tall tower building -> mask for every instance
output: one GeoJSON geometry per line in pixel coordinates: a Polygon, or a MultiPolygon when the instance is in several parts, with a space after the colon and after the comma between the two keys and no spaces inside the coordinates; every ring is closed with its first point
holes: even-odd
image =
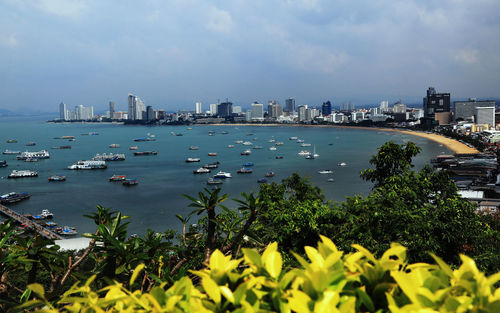
{"type": "Polygon", "coordinates": [[[295,112],[295,98],[290,98],[285,100],[285,109],[284,111],[291,113],[295,112]]]}
{"type": "Polygon", "coordinates": [[[305,121],[306,119],[306,114],[307,106],[302,105],[298,107],[298,118],[299,122],[305,121]]]}
{"type": "Polygon", "coordinates": [[[195,113],[197,114],[201,114],[202,112],[202,103],[200,102],[196,102],[195,105],[195,113]]]}
{"type": "Polygon", "coordinates": [[[60,115],[60,119],[63,120],[69,120],[68,111],[65,103],[63,102],[61,102],[59,106],[60,115]]]}
{"type": "Polygon", "coordinates": [[[325,101],[327,102],[323,102],[322,107],[322,114],[323,116],[327,116],[331,114],[332,112],[332,105],[330,101],[325,101]]]}
{"type": "Polygon", "coordinates": [[[232,103],[227,101],[219,104],[218,103],[217,110],[217,115],[220,117],[230,117],[232,114],[232,103]]]}
{"type": "Polygon", "coordinates": [[[210,104],[210,114],[213,115],[217,115],[217,106],[219,105],[215,104],[210,104]]]}
{"type": "Polygon", "coordinates": [[[427,91],[427,96],[423,98],[424,116],[428,118],[434,118],[435,113],[450,112],[450,93],[437,93],[434,87],[429,87],[427,91]]]}
{"type": "Polygon", "coordinates": [[[379,105],[381,113],[385,113],[389,111],[389,102],[385,100],[380,102],[380,107],[379,105]]]}
{"type": "Polygon", "coordinates": [[[143,112],[146,112],[146,110],[144,102],[138,97],[131,94],[129,94],[128,97],[128,119],[131,120],[139,120],[143,119],[143,112]]]}
{"type": "Polygon", "coordinates": [[[116,110],[115,103],[114,101],[109,101],[109,115],[112,120],[114,114],[116,110]]]}
{"type": "Polygon", "coordinates": [[[259,102],[255,102],[251,104],[251,120],[262,120],[264,111],[263,108],[263,104],[257,103],[259,102]]]}

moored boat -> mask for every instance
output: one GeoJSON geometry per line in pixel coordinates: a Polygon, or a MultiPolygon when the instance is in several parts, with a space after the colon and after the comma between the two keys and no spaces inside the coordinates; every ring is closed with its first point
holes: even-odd
{"type": "Polygon", "coordinates": [[[331,170],[321,170],[317,172],[320,174],[331,174],[334,172],[331,170]]]}
{"type": "Polygon", "coordinates": [[[130,149],[128,150],[138,150],[138,146],[132,146],[128,148],[130,149]]]}
{"type": "Polygon", "coordinates": [[[66,180],[66,176],[54,175],[53,175],[48,178],[49,183],[50,182],[60,181],[64,181],[66,180]]]}
{"type": "Polygon", "coordinates": [[[126,179],[121,183],[125,186],[133,186],[138,184],[138,180],[136,179],[126,179]]]}
{"type": "Polygon", "coordinates": [[[229,144],[231,145],[227,145],[227,148],[233,148],[236,146],[229,144]]]}
{"type": "Polygon", "coordinates": [[[202,167],[208,169],[218,168],[218,163],[208,163],[210,164],[206,164],[202,167]]]}
{"type": "Polygon", "coordinates": [[[26,146],[34,146],[37,144],[34,142],[30,142],[26,143],[26,146]]]}
{"type": "Polygon", "coordinates": [[[254,163],[252,162],[245,162],[243,165],[243,167],[249,167],[254,166],[254,163]]]}
{"type": "Polygon", "coordinates": [[[3,153],[5,155],[16,155],[21,153],[21,151],[17,151],[11,150],[6,149],[3,153]]]}
{"type": "Polygon", "coordinates": [[[197,146],[191,146],[190,145],[189,150],[197,150],[200,148],[197,146]]]}
{"type": "Polygon", "coordinates": [[[57,146],[51,148],[53,149],[71,149],[72,147],[68,145],[64,146],[57,146]]]}
{"type": "Polygon", "coordinates": [[[190,158],[192,157],[188,158],[184,161],[188,163],[196,162],[200,162],[200,158],[190,158]]]}
{"type": "Polygon", "coordinates": [[[285,158],[281,155],[277,155],[276,157],[275,155],[275,159],[281,159],[285,158]]]}
{"type": "Polygon", "coordinates": [[[288,139],[290,140],[297,140],[298,138],[299,137],[293,136],[288,139]]]}
{"type": "Polygon", "coordinates": [[[156,155],[159,153],[156,151],[138,151],[134,152],[134,155],[137,156],[154,155],[156,155]]]}
{"type": "Polygon", "coordinates": [[[8,141],[7,139],[7,143],[17,143],[17,140],[13,139],[9,139],[8,141]]]}
{"type": "Polygon", "coordinates": [[[309,143],[303,143],[302,142],[301,147],[309,147],[312,145],[309,143]]]}
{"type": "Polygon", "coordinates": [[[125,160],[125,154],[112,154],[114,153],[107,154],[105,153],[101,154],[97,153],[93,158],[93,160],[113,161],[121,161],[125,160]]]}
{"type": "Polygon", "coordinates": [[[270,149],[268,150],[272,151],[276,151],[277,149],[277,148],[273,146],[268,148],[270,149]]]}
{"type": "Polygon", "coordinates": [[[38,162],[39,159],[35,158],[33,158],[29,157],[29,158],[24,159],[24,162],[38,162]]]}
{"type": "Polygon", "coordinates": [[[218,173],[214,175],[214,178],[232,178],[231,173],[227,172],[219,171],[218,173]]]}
{"type": "Polygon", "coordinates": [[[259,183],[267,183],[267,179],[265,178],[261,178],[256,181],[259,183]]]}
{"type": "Polygon", "coordinates": [[[236,172],[239,174],[246,174],[253,173],[253,169],[249,168],[248,168],[243,167],[236,172]]]}
{"type": "Polygon", "coordinates": [[[194,175],[195,174],[199,174],[210,173],[211,171],[210,169],[203,167],[201,167],[195,170],[193,170],[194,175]]]}
{"type": "Polygon", "coordinates": [[[207,184],[212,185],[222,184],[224,182],[220,179],[212,178],[210,178],[207,180],[207,184]]]}
{"type": "Polygon", "coordinates": [[[338,166],[345,166],[348,164],[344,162],[340,162],[339,164],[338,162],[338,166]]]}
{"type": "Polygon", "coordinates": [[[275,175],[276,174],[272,171],[268,171],[270,172],[266,172],[265,177],[274,177],[275,175]]]}
{"type": "Polygon", "coordinates": [[[239,154],[242,155],[250,155],[252,153],[251,150],[248,149],[243,151],[239,154]]]}
{"type": "Polygon", "coordinates": [[[305,156],[310,155],[311,153],[310,151],[306,150],[301,150],[298,154],[298,155],[305,156]]]}
{"type": "Polygon", "coordinates": [[[8,178],[17,178],[30,177],[34,177],[38,176],[38,173],[36,171],[28,170],[13,170],[9,176],[8,174],[8,178]]]}
{"type": "Polygon", "coordinates": [[[6,161],[4,160],[0,160],[0,167],[7,167],[8,165],[6,161]]]}
{"type": "Polygon", "coordinates": [[[77,235],[78,233],[75,227],[63,226],[65,227],[58,227],[54,230],[57,234],[65,236],[77,235]]]}
{"type": "Polygon", "coordinates": [[[9,204],[18,202],[22,200],[29,199],[31,195],[26,192],[20,193],[15,192],[11,192],[7,194],[5,194],[0,196],[0,203],[5,204],[9,204]]]}
{"type": "Polygon", "coordinates": [[[127,178],[126,177],[125,175],[115,175],[117,174],[114,175],[108,179],[110,180],[108,181],[115,182],[119,181],[123,181],[127,178]]]}
{"type": "Polygon", "coordinates": [[[97,160],[81,160],[76,162],[72,165],[68,166],[68,169],[73,170],[83,170],[102,169],[106,169],[107,167],[106,163],[105,161],[97,160]]]}
{"type": "Polygon", "coordinates": [[[154,141],[157,139],[153,138],[147,137],[149,138],[137,138],[133,140],[136,142],[150,141],[154,141]]]}
{"type": "Polygon", "coordinates": [[[18,160],[25,160],[29,158],[34,159],[46,159],[50,158],[50,155],[48,151],[46,150],[40,150],[42,151],[33,152],[29,152],[27,151],[23,152],[18,156],[17,157],[18,160]]]}
{"type": "Polygon", "coordinates": [[[111,144],[110,143],[109,148],[118,148],[121,146],[118,144],[111,144]]]}
{"type": "Polygon", "coordinates": [[[208,156],[217,156],[217,153],[215,152],[212,152],[208,153],[208,156]]]}

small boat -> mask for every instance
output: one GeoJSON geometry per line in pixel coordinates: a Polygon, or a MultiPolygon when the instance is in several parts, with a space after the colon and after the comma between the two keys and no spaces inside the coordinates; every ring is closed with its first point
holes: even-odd
{"type": "Polygon", "coordinates": [[[3,154],[6,155],[16,155],[21,153],[21,151],[17,151],[9,150],[8,149],[4,151],[3,154]]]}
{"type": "Polygon", "coordinates": [[[315,158],[314,154],[310,154],[306,156],[305,159],[315,159],[315,158]]]}
{"type": "Polygon", "coordinates": [[[253,145],[253,143],[249,141],[246,141],[241,144],[248,146],[251,145],[253,145]]]}
{"type": "Polygon", "coordinates": [[[326,181],[330,182],[334,182],[334,179],[332,178],[330,178],[326,181]]]}
{"type": "Polygon", "coordinates": [[[240,153],[240,155],[250,155],[251,154],[251,150],[248,150],[248,149],[240,153]]]}
{"type": "Polygon", "coordinates": [[[227,148],[234,148],[236,146],[232,145],[228,145],[227,148]]]}
{"type": "Polygon", "coordinates": [[[317,172],[320,174],[331,174],[334,172],[331,170],[321,170],[317,172]]]}
{"type": "Polygon", "coordinates": [[[266,173],[265,176],[266,177],[274,177],[275,175],[276,174],[272,171],[270,171],[266,173]]]}
{"type": "Polygon", "coordinates": [[[5,194],[0,196],[0,203],[5,204],[10,204],[18,202],[22,200],[29,199],[31,195],[26,192],[20,193],[15,192],[11,192],[7,194],[5,194]]]}
{"type": "Polygon", "coordinates": [[[187,130],[192,130],[192,128],[191,127],[187,127],[187,130]]]}
{"type": "Polygon", "coordinates": [[[181,133],[177,133],[176,136],[183,136],[183,134],[181,133]]]}
{"type": "Polygon", "coordinates": [[[96,154],[93,158],[93,160],[113,161],[121,161],[125,160],[125,154],[114,154],[112,153],[108,154],[104,153],[102,154],[96,154]]]}
{"type": "Polygon", "coordinates": [[[267,179],[265,178],[261,178],[256,181],[259,183],[267,183],[267,179]]]}
{"type": "Polygon", "coordinates": [[[28,170],[13,170],[9,176],[8,174],[8,178],[17,178],[30,177],[34,177],[38,176],[38,173],[36,171],[28,170]]]}
{"type": "Polygon", "coordinates": [[[236,140],[235,143],[237,144],[241,144],[244,142],[241,140],[236,140]]]}
{"type": "Polygon", "coordinates": [[[236,172],[239,174],[246,174],[253,173],[253,169],[249,168],[246,168],[244,167],[240,169],[236,172]]]}
{"type": "Polygon", "coordinates": [[[78,233],[75,227],[63,226],[65,227],[57,227],[55,230],[56,233],[60,235],[66,236],[77,235],[78,233]]]}
{"type": "Polygon", "coordinates": [[[121,146],[118,144],[111,144],[110,143],[109,148],[118,148],[121,146]]]}
{"type": "Polygon", "coordinates": [[[296,140],[299,138],[297,137],[293,136],[288,139],[290,140],[296,140]]]}
{"type": "Polygon", "coordinates": [[[189,163],[194,162],[200,162],[200,158],[187,158],[185,162],[189,163]]]}
{"type": "Polygon", "coordinates": [[[304,143],[304,140],[302,139],[297,139],[297,141],[295,142],[300,143],[304,143]]]}
{"type": "Polygon", "coordinates": [[[222,131],[221,134],[228,134],[228,132],[226,131],[222,131]]]}
{"type": "Polygon", "coordinates": [[[77,140],[74,138],[72,138],[67,141],[72,141],[73,142],[77,140]]]}
{"type": "Polygon", "coordinates": [[[252,162],[247,162],[243,164],[243,167],[249,167],[254,166],[254,163],[252,162]]]}
{"type": "Polygon", "coordinates": [[[64,181],[66,180],[66,176],[54,175],[53,175],[48,178],[49,183],[50,182],[60,181],[64,181]]]}
{"type": "Polygon", "coordinates": [[[52,213],[48,210],[47,209],[43,209],[40,215],[47,219],[50,219],[54,217],[53,213],[52,213]]]}
{"type": "Polygon", "coordinates": [[[195,174],[199,174],[210,173],[211,171],[211,170],[205,167],[201,167],[195,170],[193,170],[194,175],[195,174]]]}
{"type": "Polygon", "coordinates": [[[231,173],[220,171],[218,173],[214,175],[214,178],[232,178],[231,173]]]}
{"type": "Polygon", "coordinates": [[[255,134],[251,133],[248,133],[247,136],[253,136],[255,134]]]}
{"type": "Polygon", "coordinates": [[[138,150],[138,146],[132,146],[128,148],[130,149],[128,150],[138,150]]]}
{"type": "Polygon", "coordinates": [[[285,158],[281,155],[277,155],[276,157],[275,155],[275,159],[281,159],[285,158]]]}
{"type": "Polygon", "coordinates": [[[207,184],[210,185],[216,185],[221,184],[224,182],[220,179],[210,178],[207,180],[207,184]]]}
{"type": "Polygon", "coordinates": [[[7,143],[17,143],[17,140],[13,139],[9,139],[8,141],[7,139],[7,143]]]}
{"type": "Polygon", "coordinates": [[[57,146],[51,148],[53,149],[71,149],[72,147],[68,145],[66,146],[57,146]]]}
{"type": "Polygon", "coordinates": [[[190,145],[189,150],[197,150],[200,148],[197,146],[191,146],[190,145]]]}
{"type": "Polygon", "coordinates": [[[69,139],[67,140],[75,139],[75,136],[62,136],[56,139],[69,139]]]}
{"type": "Polygon", "coordinates": [[[217,156],[217,153],[213,152],[211,152],[207,154],[209,155],[207,156],[217,156]]]}
{"type": "Polygon", "coordinates": [[[253,149],[263,149],[263,147],[261,146],[254,146],[253,149]]]}
{"type": "Polygon", "coordinates": [[[275,144],[276,146],[280,146],[284,144],[283,142],[276,142],[275,144]]]}
{"type": "Polygon", "coordinates": [[[7,167],[8,165],[6,161],[4,160],[0,160],[0,167],[7,167]]]}
{"type": "Polygon", "coordinates": [[[208,163],[210,164],[206,164],[202,167],[208,169],[218,168],[218,164],[214,163],[208,163]]]}
{"type": "Polygon", "coordinates": [[[277,140],[273,139],[268,140],[269,143],[273,143],[277,140]]]}
{"type": "Polygon", "coordinates": [[[39,159],[37,158],[29,157],[25,159],[24,162],[38,162],[39,159]]]}
{"type": "Polygon", "coordinates": [[[34,146],[37,144],[34,142],[30,142],[26,143],[26,146],[34,146]]]}
{"type": "Polygon", "coordinates": [[[277,148],[273,146],[268,148],[270,149],[268,150],[272,151],[276,151],[277,149],[277,148]]]}
{"type": "Polygon", "coordinates": [[[124,175],[113,175],[113,176],[109,178],[109,181],[113,182],[122,181],[126,180],[126,176],[124,175]]]}
{"type": "Polygon", "coordinates": [[[302,150],[297,154],[303,156],[309,155],[311,154],[310,151],[306,150],[302,150]]]}
{"type": "Polygon", "coordinates": [[[338,166],[345,166],[348,164],[344,162],[340,162],[339,164],[338,162],[338,166]]]}
{"type": "Polygon", "coordinates": [[[134,155],[137,156],[153,155],[157,155],[159,153],[156,151],[143,151],[141,152],[137,151],[139,152],[134,152],[134,155]]]}
{"type": "Polygon", "coordinates": [[[138,183],[137,179],[126,179],[121,183],[125,186],[133,186],[138,184],[138,183]]]}
{"type": "Polygon", "coordinates": [[[80,160],[69,166],[68,165],[68,169],[73,170],[87,170],[102,169],[106,169],[107,167],[106,162],[101,160],[80,160]]]}
{"type": "Polygon", "coordinates": [[[309,147],[312,145],[309,143],[303,143],[302,142],[301,147],[309,147]]]}
{"type": "Polygon", "coordinates": [[[58,223],[56,223],[52,221],[47,221],[44,226],[49,228],[53,228],[58,225],[56,224],[58,223]]]}
{"type": "Polygon", "coordinates": [[[150,141],[154,141],[157,139],[149,137],[147,138],[137,138],[133,140],[136,142],[150,141]]]}

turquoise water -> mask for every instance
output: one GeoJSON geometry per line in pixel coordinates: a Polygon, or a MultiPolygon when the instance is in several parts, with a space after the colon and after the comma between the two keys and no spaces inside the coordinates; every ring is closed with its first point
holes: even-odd
{"type": "MultiPolygon", "coordinates": [[[[205,187],[209,174],[194,175],[192,171],[206,163],[220,161],[219,170],[231,172],[233,177],[225,180],[221,190],[235,198],[242,192],[258,191],[259,185],[256,181],[269,171],[274,171],[276,176],[268,180],[277,182],[295,172],[307,177],[322,189],[328,199],[342,201],[346,196],[356,194],[367,194],[372,186],[359,178],[359,172],[369,166],[369,160],[379,146],[390,140],[400,143],[410,141],[417,143],[424,150],[414,161],[418,169],[438,154],[451,152],[445,148],[427,139],[392,132],[350,129],[293,127],[223,126],[194,126],[189,131],[186,126],[160,127],[130,126],[103,124],[50,124],[34,120],[0,119],[0,150],[38,151],[44,149],[50,152],[51,158],[34,163],[18,161],[11,155],[0,155],[0,160],[7,160],[9,166],[0,170],[0,195],[13,191],[31,193],[31,199],[10,206],[19,213],[37,213],[46,208],[55,214],[54,221],[61,225],[75,226],[80,233],[94,231],[93,222],[81,216],[93,212],[96,204],[121,210],[125,214],[132,215],[130,233],[143,233],[148,227],[160,232],[168,228],[180,229],[181,225],[175,217],[178,212],[186,216],[191,210],[183,194],[194,196],[205,187]],[[125,153],[126,161],[108,162],[107,170],[73,171],[65,169],[75,161],[90,159],[97,153],[125,153]],[[7,175],[14,169],[32,169],[40,173],[38,178],[6,179],[7,175]],[[128,187],[107,181],[115,173],[139,179],[138,186],[128,187]],[[255,145],[263,146],[261,150],[252,149],[252,155],[242,157],[239,152],[252,147],[234,143],[237,140],[250,141],[255,145]],[[138,145],[138,151],[153,150],[159,151],[157,156],[136,156],[127,148],[138,145]],[[314,150],[321,156],[313,160],[308,160],[297,154],[302,149],[314,150]],[[253,174],[236,174],[244,162],[254,162],[253,174]],[[52,174],[67,175],[66,182],[48,182],[47,178],[52,174]],[[147,142],[133,142],[134,138],[144,137],[149,133],[155,135],[157,141],[147,142]],[[299,143],[288,139],[294,135],[314,146],[302,148],[299,143]],[[267,150],[275,143],[269,143],[270,138],[285,143],[275,151],[267,150]],[[54,151],[51,147],[71,144],[72,149],[54,151]],[[185,163],[186,157],[200,157],[201,163],[185,163]],[[62,136],[75,136],[75,142],[53,138],[62,136]],[[322,169],[332,169],[334,174],[318,174],[322,169]],[[35,147],[25,147],[26,142],[37,142],[35,147]],[[81,136],[90,132],[98,132],[98,136],[81,136]],[[217,157],[206,156],[208,152],[218,152],[217,157]],[[121,148],[109,148],[109,144],[119,144],[121,148]],[[190,151],[189,146],[198,146],[200,150],[190,151]],[[347,167],[338,166],[338,162],[347,162],[347,167]],[[6,143],[8,139],[16,139],[18,143],[6,143]],[[172,136],[171,132],[182,133],[184,136],[172,136]],[[214,137],[207,134],[210,130],[215,131],[214,137]],[[284,159],[275,159],[275,155],[283,155],[284,159]],[[327,178],[334,178],[334,182],[328,182],[327,178]],[[231,143],[236,148],[227,148],[231,143]],[[220,134],[225,130],[230,134],[220,134]]],[[[229,199],[226,203],[229,207],[236,205],[229,199]]]]}

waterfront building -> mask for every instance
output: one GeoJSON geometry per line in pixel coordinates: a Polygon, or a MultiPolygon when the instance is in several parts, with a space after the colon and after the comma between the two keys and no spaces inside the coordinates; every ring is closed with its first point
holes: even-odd
{"type": "Polygon", "coordinates": [[[489,107],[476,107],[475,111],[474,121],[475,119],[475,124],[488,124],[489,128],[494,128],[495,126],[495,108],[496,107],[493,106],[489,107]]]}
{"type": "Polygon", "coordinates": [[[115,103],[114,101],[109,101],[109,117],[112,118],[116,110],[115,103]]]}
{"type": "Polygon", "coordinates": [[[117,111],[119,112],[114,112],[111,118],[115,120],[126,120],[128,117],[128,113],[124,111],[117,111]]]}
{"type": "Polygon", "coordinates": [[[195,113],[197,114],[201,114],[202,112],[202,103],[200,102],[196,102],[195,105],[195,113]]]}
{"type": "Polygon", "coordinates": [[[218,104],[210,104],[209,109],[210,107],[210,114],[213,115],[217,115],[217,110],[218,104]]]}
{"type": "Polygon", "coordinates": [[[140,98],[132,94],[128,94],[128,119],[131,120],[139,120],[143,119],[143,112],[145,112],[146,111],[145,104],[140,98]]]}
{"type": "Polygon", "coordinates": [[[355,112],[351,114],[353,122],[354,121],[361,121],[365,119],[365,112],[361,112],[361,111],[359,112],[355,112]]]}
{"type": "Polygon", "coordinates": [[[393,113],[405,113],[406,111],[406,105],[399,101],[395,103],[393,107],[393,113]]]}
{"type": "Polygon", "coordinates": [[[268,115],[269,117],[277,119],[279,117],[283,115],[283,108],[280,104],[273,100],[273,102],[268,104],[268,115]]]}
{"type": "Polygon", "coordinates": [[[60,118],[62,120],[69,120],[68,115],[68,111],[65,103],[63,102],[61,102],[59,106],[60,118]]]}
{"type": "Polygon", "coordinates": [[[149,121],[155,120],[156,119],[156,115],[154,110],[153,110],[152,106],[147,106],[146,109],[146,119],[149,121]]]}
{"type": "Polygon", "coordinates": [[[381,101],[380,104],[379,109],[380,107],[380,113],[385,113],[389,112],[389,102],[385,100],[383,101],[381,101]]]}
{"type": "Polygon", "coordinates": [[[450,93],[437,93],[434,87],[429,87],[427,91],[427,96],[423,98],[424,114],[426,118],[434,118],[435,113],[450,112],[450,93]]]}
{"type": "Polygon", "coordinates": [[[285,107],[284,111],[290,113],[296,112],[295,111],[295,98],[289,98],[285,100],[285,107]]]}
{"type": "Polygon", "coordinates": [[[298,120],[299,122],[303,122],[306,121],[306,115],[307,105],[302,105],[298,107],[298,120]]]}
{"type": "Polygon", "coordinates": [[[469,121],[474,122],[474,116],[476,113],[476,108],[481,107],[495,107],[495,100],[488,100],[478,101],[474,98],[471,98],[467,101],[453,101],[454,107],[454,118],[456,121],[459,120],[469,121]]]}
{"type": "Polygon", "coordinates": [[[251,119],[252,121],[259,120],[263,120],[264,115],[263,104],[257,103],[259,102],[255,102],[251,104],[251,110],[250,108],[251,115],[251,119]]]}
{"type": "Polygon", "coordinates": [[[322,115],[325,116],[330,115],[332,112],[332,105],[330,101],[325,101],[327,102],[323,102],[322,107],[322,115]]]}
{"type": "Polygon", "coordinates": [[[74,117],[73,119],[76,120],[89,120],[93,119],[94,115],[94,113],[93,106],[87,107],[82,106],[84,105],[77,105],[79,106],[75,106],[74,117]]]}
{"type": "Polygon", "coordinates": [[[353,103],[349,102],[348,103],[344,103],[340,105],[340,111],[342,111],[349,112],[354,111],[355,107],[353,103]]]}
{"type": "Polygon", "coordinates": [[[233,106],[233,114],[238,114],[242,113],[242,107],[240,106],[233,106]]]}
{"type": "Polygon", "coordinates": [[[228,101],[227,101],[219,104],[218,103],[217,110],[217,116],[222,117],[230,117],[232,114],[232,103],[228,101]]]}
{"type": "Polygon", "coordinates": [[[381,108],[377,107],[373,108],[371,108],[370,111],[370,115],[377,115],[381,114],[382,111],[381,108]]]}

